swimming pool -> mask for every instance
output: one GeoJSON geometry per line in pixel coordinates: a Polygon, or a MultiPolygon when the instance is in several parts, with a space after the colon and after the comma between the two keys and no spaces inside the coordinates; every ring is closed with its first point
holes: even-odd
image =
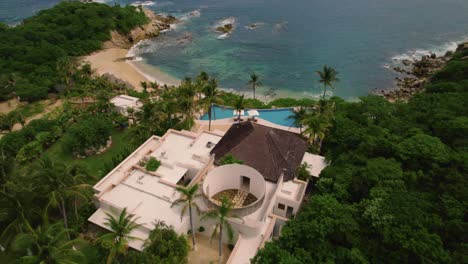
{"type": "MultiPolygon", "coordinates": [[[[279,109],[257,109],[260,115],[259,118],[263,119],[272,123],[288,127],[298,127],[294,123],[294,119],[290,118],[290,117],[294,112],[292,108],[283,108],[279,109]]],[[[234,118],[233,112],[233,108],[222,106],[215,105],[213,107],[212,120],[217,120],[229,118],[234,118]]],[[[200,120],[210,120],[207,113],[201,117],[200,116],[200,120]]],[[[243,116],[248,117],[247,111],[252,109],[246,109],[243,116]]]]}

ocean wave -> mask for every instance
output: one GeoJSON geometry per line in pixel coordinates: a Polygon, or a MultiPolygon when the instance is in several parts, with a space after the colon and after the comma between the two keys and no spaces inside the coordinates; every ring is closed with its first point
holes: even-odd
{"type": "Polygon", "coordinates": [[[444,43],[441,45],[432,45],[427,48],[423,49],[419,48],[420,49],[413,49],[401,54],[396,55],[391,57],[391,60],[395,62],[400,62],[404,60],[408,60],[412,61],[421,59],[424,56],[430,55],[434,53],[438,56],[442,56],[448,51],[453,51],[457,49],[458,43],[460,43],[468,40],[468,36],[466,36],[457,40],[444,43]]]}
{"type": "Polygon", "coordinates": [[[229,17],[224,19],[223,19],[216,22],[213,27],[214,30],[218,31],[217,29],[221,27],[225,27],[227,25],[232,25],[232,30],[231,28],[230,32],[219,34],[221,35],[218,35],[217,39],[221,39],[220,40],[228,38],[232,32],[233,31],[235,30],[236,26],[236,18],[234,17],[229,17]]]}
{"type": "Polygon", "coordinates": [[[152,1],[136,1],[130,4],[131,5],[136,7],[139,6],[152,6],[156,5],[158,7],[162,7],[170,5],[173,5],[174,3],[170,1],[164,1],[160,2],[152,1]]]}
{"type": "Polygon", "coordinates": [[[114,0],[93,0],[93,2],[100,3],[109,3],[113,1],[114,0]]]}
{"type": "Polygon", "coordinates": [[[156,4],[156,2],[152,1],[137,1],[130,4],[131,5],[136,7],[141,6],[152,6],[156,4]]]}
{"type": "Polygon", "coordinates": [[[280,31],[281,31],[286,28],[289,22],[288,21],[285,21],[278,23],[273,26],[273,32],[276,33],[280,31]]]}
{"type": "Polygon", "coordinates": [[[220,20],[215,23],[214,28],[223,27],[226,25],[230,24],[234,26],[236,22],[236,18],[234,17],[231,17],[227,18],[220,20]]]}
{"type": "Polygon", "coordinates": [[[131,58],[130,61],[142,61],[143,59],[140,55],[144,53],[148,53],[148,50],[144,47],[146,46],[150,43],[149,40],[143,40],[141,41],[140,41],[129,49],[126,55],[127,58],[131,58]]]}
{"type": "Polygon", "coordinates": [[[225,33],[220,35],[216,38],[219,39],[225,39],[229,37],[229,33],[225,33]]]}
{"type": "Polygon", "coordinates": [[[199,17],[201,16],[201,11],[199,10],[195,10],[182,14],[176,16],[179,20],[184,21],[188,20],[192,18],[199,17]]]}

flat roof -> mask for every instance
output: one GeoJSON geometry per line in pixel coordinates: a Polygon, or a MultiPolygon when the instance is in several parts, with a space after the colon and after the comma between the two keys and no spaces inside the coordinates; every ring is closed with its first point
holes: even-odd
{"type": "Polygon", "coordinates": [[[137,106],[135,105],[139,102],[139,98],[134,97],[126,95],[118,95],[116,96],[110,100],[110,102],[117,106],[137,106]]]}
{"type": "Polygon", "coordinates": [[[282,189],[281,187],[280,195],[287,198],[291,200],[297,200],[297,198],[301,189],[301,185],[299,183],[292,181],[286,181],[288,182],[283,182],[282,189]]]}
{"type": "Polygon", "coordinates": [[[306,162],[311,166],[307,169],[311,175],[315,177],[319,177],[320,174],[323,169],[328,165],[325,159],[325,157],[313,154],[306,152],[302,160],[302,163],[306,162]]]}
{"type": "MultiPolygon", "coordinates": [[[[188,216],[184,216],[181,222],[181,206],[176,206],[171,208],[172,202],[179,198],[179,194],[175,189],[177,183],[190,169],[193,177],[202,169],[210,164],[210,152],[212,148],[222,137],[206,132],[198,134],[192,132],[170,130],[162,137],[152,137],[141,146],[98,183],[94,187],[98,199],[101,207],[90,217],[89,221],[108,229],[105,225],[106,212],[118,211],[127,208],[127,212],[135,216],[136,222],[144,226],[131,233],[142,240],[146,239],[150,230],[154,228],[155,221],[163,221],[167,224],[173,226],[176,231],[180,231],[185,226],[188,216]],[[161,166],[151,174],[139,166],[139,162],[150,156],[154,157],[161,161],[161,166]]],[[[129,245],[139,251],[144,245],[138,241],[131,241],[129,245]]]]}

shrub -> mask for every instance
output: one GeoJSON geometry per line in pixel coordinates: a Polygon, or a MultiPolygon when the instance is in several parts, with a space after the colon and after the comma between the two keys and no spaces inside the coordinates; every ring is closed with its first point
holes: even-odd
{"type": "Polygon", "coordinates": [[[153,157],[151,157],[147,163],[145,167],[147,169],[145,170],[152,171],[156,171],[160,166],[161,164],[162,163],[153,157]]]}
{"type": "Polygon", "coordinates": [[[39,157],[42,152],[43,149],[41,143],[37,141],[34,141],[27,144],[20,149],[16,157],[16,159],[19,163],[23,164],[27,162],[29,162],[39,157]]]}
{"type": "Polygon", "coordinates": [[[75,154],[79,155],[84,156],[91,154],[100,148],[100,147],[105,146],[111,134],[112,128],[112,123],[107,117],[97,116],[93,116],[85,119],[71,126],[67,134],[65,142],[65,146],[75,154]]]}
{"type": "Polygon", "coordinates": [[[241,164],[245,163],[243,161],[238,159],[231,154],[226,154],[225,156],[221,158],[219,162],[221,164],[219,165],[236,164],[241,164]]]}
{"type": "Polygon", "coordinates": [[[53,133],[44,131],[37,134],[36,137],[37,142],[38,142],[45,148],[49,146],[53,143],[54,139],[53,133]]]}
{"type": "Polygon", "coordinates": [[[307,163],[308,162],[304,162],[298,167],[296,171],[298,180],[307,181],[311,178],[312,175],[309,173],[308,168],[312,166],[307,163]]]}

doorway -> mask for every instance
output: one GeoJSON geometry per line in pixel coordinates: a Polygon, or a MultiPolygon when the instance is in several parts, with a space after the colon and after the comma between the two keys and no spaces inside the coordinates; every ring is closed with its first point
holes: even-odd
{"type": "Polygon", "coordinates": [[[250,178],[245,176],[241,176],[241,190],[246,192],[250,192],[250,178]]]}
{"type": "Polygon", "coordinates": [[[293,216],[293,209],[295,208],[288,206],[287,205],[286,217],[289,218],[293,216]]]}

